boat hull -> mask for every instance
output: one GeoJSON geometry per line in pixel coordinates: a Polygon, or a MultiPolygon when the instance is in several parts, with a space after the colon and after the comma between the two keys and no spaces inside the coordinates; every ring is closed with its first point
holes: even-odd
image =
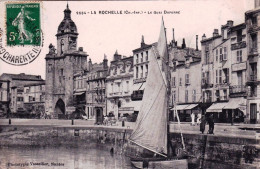
{"type": "Polygon", "coordinates": [[[131,160],[132,165],[137,168],[141,169],[145,168],[152,169],[188,169],[188,161],[186,159],[182,159],[180,160],[163,160],[147,161],[145,162],[146,164],[144,165],[144,162],[144,161],[131,160]]]}

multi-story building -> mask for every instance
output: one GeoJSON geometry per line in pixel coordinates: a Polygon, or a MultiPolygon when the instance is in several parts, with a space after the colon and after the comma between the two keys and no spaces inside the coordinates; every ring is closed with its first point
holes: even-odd
{"type": "Polygon", "coordinates": [[[136,104],[131,101],[131,97],[133,84],[133,58],[132,56],[128,57],[123,57],[116,52],[112,61],[111,60],[109,75],[106,80],[107,96],[107,113],[114,114],[116,118],[122,117],[125,114],[131,114],[135,112],[133,111],[139,111],[138,107],[133,104],[136,104]]]}
{"type": "Polygon", "coordinates": [[[44,117],[45,111],[45,82],[38,82],[40,83],[28,84],[24,86],[23,95],[23,103],[25,111],[32,116],[39,117],[44,117]]]}
{"type": "MultiPolygon", "coordinates": [[[[11,113],[19,114],[20,113],[25,113],[24,104],[23,96],[24,86],[28,84],[35,84],[40,83],[45,81],[38,75],[30,75],[22,73],[18,74],[12,74],[4,73],[0,76],[0,80],[3,81],[9,81],[10,83],[7,90],[11,91],[10,92],[10,105],[9,105],[11,113]]],[[[3,92],[2,95],[3,98],[8,98],[8,92],[3,92]]]]}
{"type": "Polygon", "coordinates": [[[245,79],[249,90],[249,94],[247,100],[247,105],[248,118],[251,123],[253,123],[260,122],[260,114],[259,116],[260,108],[260,69],[258,68],[260,64],[259,54],[260,52],[260,44],[259,46],[260,38],[260,21],[259,23],[260,15],[259,0],[256,0],[255,5],[255,9],[246,12],[245,15],[245,21],[247,29],[247,50],[248,48],[247,54],[248,58],[247,71],[248,78],[246,79],[245,79]]]}
{"type": "Polygon", "coordinates": [[[155,57],[155,52],[154,54],[153,48],[157,46],[157,43],[149,44],[149,45],[144,42],[144,37],[142,36],[141,44],[139,48],[133,50],[133,73],[134,71],[133,80],[133,91],[131,95],[131,100],[136,102],[135,103],[137,112],[139,108],[142,103],[141,102],[143,95],[145,87],[146,82],[146,78],[148,74],[149,64],[149,58],[151,57],[155,57]]]}
{"type": "Polygon", "coordinates": [[[182,121],[190,121],[190,115],[192,112],[196,114],[201,113],[201,105],[199,105],[201,101],[201,53],[198,49],[198,47],[195,49],[186,47],[185,40],[184,38],[181,46],[177,46],[177,43],[174,38],[174,31],[173,33],[173,39],[169,47],[169,55],[171,62],[170,61],[171,73],[171,88],[170,107],[175,107],[171,110],[175,110],[179,111],[180,119],[182,121]]]}
{"type": "Polygon", "coordinates": [[[246,46],[246,30],[245,24],[241,24],[234,26],[233,21],[229,20],[226,24],[221,26],[221,34],[218,33],[218,29],[215,29],[211,38],[206,39],[205,35],[203,35],[201,43],[202,45],[202,88],[203,102],[214,103],[205,111],[208,113],[213,113],[215,118],[217,122],[239,122],[243,121],[246,114],[246,101],[247,91],[245,85],[244,79],[246,79],[246,55],[245,55],[247,51],[246,46]]]}
{"type": "Polygon", "coordinates": [[[56,36],[57,38],[57,51],[51,43],[49,46],[49,53],[45,56],[46,62],[46,91],[45,95],[46,99],[45,107],[46,113],[50,115],[54,118],[64,118],[68,115],[75,111],[73,104],[74,74],[82,71],[85,67],[87,63],[87,53],[83,51],[82,47],[77,48],[77,41],[78,35],[77,28],[75,24],[71,18],[71,11],[68,6],[64,11],[64,18],[60,24],[58,28],[56,36]]]}
{"type": "Polygon", "coordinates": [[[10,81],[6,80],[0,80],[0,117],[7,116],[9,112],[10,96],[10,81]]]}
{"type": "Polygon", "coordinates": [[[86,91],[86,105],[85,112],[89,119],[93,119],[97,123],[102,123],[103,121],[103,117],[106,113],[106,97],[105,99],[106,93],[106,86],[105,84],[106,78],[108,74],[108,61],[106,57],[105,55],[104,58],[103,62],[98,64],[96,63],[92,64],[91,60],[89,60],[88,70],[86,72],[83,76],[83,79],[85,79],[84,83],[82,79],[82,83],[84,84],[78,83],[83,87],[85,82],[86,91]]]}

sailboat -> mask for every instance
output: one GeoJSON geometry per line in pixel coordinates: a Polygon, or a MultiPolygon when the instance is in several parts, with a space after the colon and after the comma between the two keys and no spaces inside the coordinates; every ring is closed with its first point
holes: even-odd
{"type": "Polygon", "coordinates": [[[161,168],[165,169],[169,168],[176,169],[188,169],[188,164],[187,159],[171,159],[168,152],[169,144],[169,96],[170,92],[169,75],[169,57],[168,52],[166,35],[163,18],[162,17],[162,21],[159,39],[157,45],[157,47],[153,46],[152,49],[154,55],[151,55],[149,62],[149,67],[147,79],[141,107],[137,119],[136,124],[132,133],[129,138],[130,142],[145,149],[150,151],[155,156],[143,157],[130,157],[131,163],[137,168],[161,168]]]}

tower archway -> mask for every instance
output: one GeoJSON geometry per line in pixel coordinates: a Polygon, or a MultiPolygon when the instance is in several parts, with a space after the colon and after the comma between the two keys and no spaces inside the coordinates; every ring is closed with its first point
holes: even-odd
{"type": "Polygon", "coordinates": [[[55,109],[55,114],[61,114],[65,115],[65,104],[63,100],[61,99],[60,99],[56,102],[55,109]]]}

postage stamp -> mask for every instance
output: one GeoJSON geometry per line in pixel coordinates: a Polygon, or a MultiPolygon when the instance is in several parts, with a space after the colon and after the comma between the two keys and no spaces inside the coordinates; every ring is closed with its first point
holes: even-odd
{"type": "Polygon", "coordinates": [[[41,43],[41,36],[40,7],[40,3],[10,3],[6,4],[6,41],[8,46],[24,45],[28,45],[39,46],[41,43]]]}

